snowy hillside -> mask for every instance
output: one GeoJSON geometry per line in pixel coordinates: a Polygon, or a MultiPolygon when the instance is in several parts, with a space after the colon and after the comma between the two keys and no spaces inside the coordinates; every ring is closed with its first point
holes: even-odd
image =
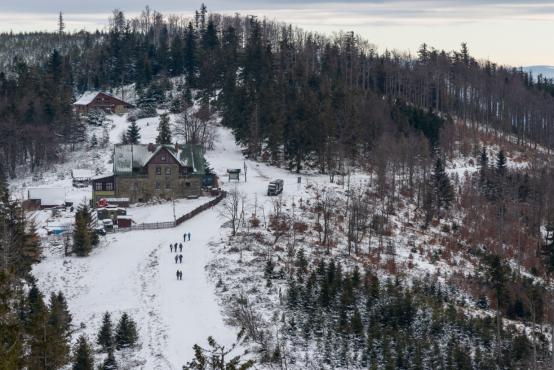
{"type": "MultiPolygon", "coordinates": [[[[101,239],[101,245],[88,258],[64,257],[61,241],[49,236],[44,260],[34,268],[33,273],[38,280],[39,287],[47,294],[61,290],[67,298],[76,325],[83,324],[82,332],[94,339],[104,312],[108,311],[116,316],[125,311],[135,318],[139,327],[141,347],[126,360],[137,368],[148,369],[178,369],[193,355],[192,346],[196,343],[204,343],[209,334],[227,346],[233,343],[237,330],[224,324],[213,281],[209,280],[205,267],[215,258],[209,244],[218,243],[226,238],[228,230],[220,228],[224,221],[220,218],[218,206],[173,229],[153,231],[137,231],[107,235],[101,239]],[[191,232],[191,241],[184,242],[183,263],[176,265],[168,246],[172,243],[181,242],[184,232],[191,232]],[[183,281],[177,281],[175,275],[177,269],[183,270],[183,281]]],[[[302,185],[297,185],[297,176],[288,172],[244,159],[229,129],[218,128],[215,150],[207,153],[206,158],[221,178],[224,189],[231,190],[235,187],[246,194],[252,204],[257,198],[259,208],[270,214],[271,201],[265,194],[269,179],[281,178],[285,179],[285,197],[302,196],[305,183],[328,183],[328,177],[304,176],[302,185]],[[248,182],[228,183],[225,176],[227,168],[242,168],[246,162],[248,182]]],[[[173,208],[171,203],[130,207],[129,212],[137,222],[173,220],[173,208]]],[[[76,204],[90,197],[91,189],[73,190],[70,179],[52,180],[55,174],[45,173],[40,186],[66,186],[68,195],[76,204]]],[[[156,134],[157,118],[139,120],[143,142],[152,142],[156,134]]],[[[114,123],[110,133],[111,141],[116,143],[122,131],[126,129],[125,117],[112,116],[114,123]]],[[[176,212],[180,215],[206,201],[201,198],[197,200],[181,200],[176,202],[176,212]]],[[[34,216],[41,226],[47,225],[50,211],[35,211],[34,216]]],[[[109,164],[110,150],[105,150],[95,162],[109,164]]],[[[37,185],[27,178],[30,184],[22,180],[22,186],[37,185]]],[[[77,152],[77,156],[89,157],[88,152],[77,152]]],[[[65,222],[70,224],[72,215],[67,213],[65,222]]],[[[67,171],[64,167],[55,171],[67,171]]]]}

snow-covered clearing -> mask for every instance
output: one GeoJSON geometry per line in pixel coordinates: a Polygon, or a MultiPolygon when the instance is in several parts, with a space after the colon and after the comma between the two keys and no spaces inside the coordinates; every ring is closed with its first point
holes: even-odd
{"type": "MultiPolygon", "coordinates": [[[[220,227],[223,223],[218,206],[203,213],[173,229],[128,232],[104,237],[99,247],[87,258],[65,257],[61,241],[53,242],[52,237],[45,239],[44,261],[35,266],[33,273],[41,290],[46,294],[60,290],[66,295],[75,325],[85,324],[83,329],[78,329],[75,337],[82,332],[94,339],[101,323],[102,314],[108,310],[116,321],[124,310],[138,322],[141,347],[130,355],[126,353],[126,361],[131,360],[130,368],[151,369],[179,369],[193,356],[192,346],[196,343],[204,345],[209,334],[224,345],[232,345],[236,336],[236,329],[225,325],[215,292],[214,282],[209,279],[204,267],[215,258],[209,245],[223,240],[229,231],[220,227]],[[169,243],[182,242],[184,232],[191,233],[191,241],[183,243],[183,264],[175,264],[174,255],[169,249],[169,243]],[[183,271],[183,281],[176,281],[176,269],[183,271]]],[[[285,197],[302,196],[306,182],[328,183],[328,178],[321,176],[303,176],[301,185],[297,184],[297,176],[286,171],[243,159],[240,149],[235,143],[232,133],[228,129],[219,128],[215,150],[207,153],[207,159],[221,179],[222,186],[228,190],[236,187],[246,195],[250,204],[257,203],[268,215],[272,199],[265,195],[269,179],[283,178],[285,182],[285,197]],[[241,181],[229,183],[225,174],[228,168],[244,168],[245,162],[248,169],[246,183],[241,173],[241,181]]],[[[164,203],[133,206],[127,210],[136,222],[173,221],[173,201],[164,203]]],[[[64,186],[77,204],[90,195],[90,188],[72,189],[70,179],[54,180],[55,174],[45,174],[44,186],[64,186]]],[[[153,142],[156,135],[157,118],[138,120],[143,142],[153,142]]],[[[114,144],[127,126],[126,116],[110,116],[113,122],[109,140],[114,144]]],[[[177,217],[205,202],[206,198],[195,200],[179,200],[174,203],[177,217]]],[[[42,223],[51,222],[50,211],[37,211],[33,216],[42,223]]],[[[110,150],[105,150],[97,161],[109,165],[110,150]]],[[[84,158],[91,154],[84,151],[75,154],[84,158]]],[[[63,220],[71,221],[72,214],[67,212],[63,220]]],[[[72,165],[66,164],[64,172],[72,165]]]]}

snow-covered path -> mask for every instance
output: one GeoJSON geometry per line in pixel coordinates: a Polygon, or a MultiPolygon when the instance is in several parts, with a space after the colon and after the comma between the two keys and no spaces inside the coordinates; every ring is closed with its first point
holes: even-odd
{"type": "Polygon", "coordinates": [[[214,286],[208,281],[204,268],[211,256],[207,244],[220,233],[217,210],[210,209],[175,229],[130,232],[107,236],[107,246],[94,251],[91,256],[85,258],[50,256],[34,268],[33,272],[41,288],[45,293],[61,290],[66,296],[76,324],[85,323],[87,334],[92,340],[99,327],[102,314],[108,310],[117,319],[123,310],[132,315],[139,327],[142,347],[138,352],[137,359],[143,369],[178,369],[193,356],[192,346],[196,343],[205,343],[206,337],[211,335],[224,344],[231,344],[235,336],[234,329],[224,325],[214,292],[214,286]],[[191,240],[184,243],[182,264],[175,264],[174,253],[170,252],[169,243],[183,242],[183,232],[191,232],[191,240]],[[183,271],[183,281],[177,281],[176,275],[177,268],[183,271]]]}
{"type": "MultiPolygon", "coordinates": [[[[220,343],[227,346],[233,343],[236,337],[236,329],[225,325],[215,292],[214,282],[209,281],[205,267],[213,257],[208,243],[221,241],[230,230],[220,228],[222,221],[217,206],[200,214],[176,228],[150,231],[134,231],[107,236],[102,247],[95,249],[88,258],[63,257],[62,248],[50,245],[45,252],[45,259],[33,268],[33,273],[41,290],[46,294],[60,290],[66,295],[75,326],[84,323],[85,329],[77,331],[75,337],[83,331],[93,341],[100,326],[103,313],[109,310],[115,322],[125,310],[136,320],[139,330],[141,346],[132,358],[134,362],[127,368],[140,369],[179,369],[193,357],[192,346],[197,343],[205,346],[207,336],[212,336],[220,343]],[[170,243],[183,242],[183,232],[191,232],[191,241],[183,243],[183,264],[175,264],[174,255],[169,248],[170,243]],[[183,271],[183,281],[176,281],[176,269],[183,271]]],[[[265,207],[268,215],[272,198],[265,195],[269,179],[282,178],[285,184],[284,197],[301,197],[305,182],[328,183],[328,178],[321,176],[303,176],[302,187],[296,183],[297,175],[283,170],[243,159],[242,153],[235,143],[230,129],[218,128],[218,139],[215,150],[208,152],[206,156],[210,164],[220,176],[224,187],[229,190],[236,186],[246,195],[251,206],[256,203],[258,207],[265,207]],[[226,168],[243,168],[244,162],[248,167],[248,182],[245,183],[242,174],[240,183],[227,183],[226,168]]],[[[130,209],[147,215],[151,212],[172,218],[172,207],[165,205],[157,208],[153,206],[130,209]]]]}

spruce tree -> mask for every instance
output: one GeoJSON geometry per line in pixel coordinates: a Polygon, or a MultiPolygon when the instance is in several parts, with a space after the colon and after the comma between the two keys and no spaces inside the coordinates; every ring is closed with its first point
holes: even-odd
{"type": "Polygon", "coordinates": [[[139,144],[140,139],[141,137],[140,133],[140,129],[137,124],[135,119],[132,119],[130,124],[127,130],[126,135],[127,143],[130,144],[139,144]]]}
{"type": "Polygon", "coordinates": [[[440,214],[440,209],[448,209],[454,197],[454,192],[449,178],[445,170],[444,164],[442,159],[438,154],[435,163],[434,171],[432,177],[434,189],[434,196],[438,213],[440,214]]]}
{"type": "Polygon", "coordinates": [[[502,325],[501,312],[501,303],[504,302],[507,295],[506,286],[509,274],[509,268],[501,259],[499,255],[489,255],[491,254],[485,256],[484,260],[485,268],[485,277],[489,286],[495,291],[496,305],[496,317],[497,331],[496,335],[497,343],[497,357],[499,361],[501,357],[501,329],[502,325]]]}
{"type": "Polygon", "coordinates": [[[158,127],[158,135],[156,138],[156,143],[159,144],[171,144],[172,140],[171,133],[169,116],[166,112],[160,116],[160,119],[158,127]]]}
{"type": "Polygon", "coordinates": [[[97,339],[97,343],[101,348],[103,352],[109,352],[113,350],[114,344],[113,328],[109,312],[106,312],[103,317],[102,325],[98,334],[97,339]]]}
{"type": "Polygon", "coordinates": [[[184,70],[186,78],[187,86],[192,88],[196,87],[196,83],[198,66],[197,58],[196,41],[196,33],[194,29],[193,25],[190,21],[187,28],[185,31],[185,37],[184,60],[184,70]]]}
{"type": "Polygon", "coordinates": [[[42,294],[34,284],[30,290],[27,299],[27,306],[23,317],[26,327],[26,333],[29,339],[28,344],[29,351],[27,357],[27,364],[30,369],[38,369],[45,368],[44,363],[50,363],[51,357],[50,358],[49,338],[47,338],[47,327],[48,309],[45,304],[42,294]]]}
{"type": "Polygon", "coordinates": [[[52,368],[61,368],[69,362],[70,347],[69,345],[70,337],[71,315],[68,309],[65,298],[60,291],[58,294],[52,293],[50,299],[50,308],[47,321],[47,326],[45,330],[46,336],[48,339],[47,346],[49,362],[48,362],[52,368]]]}
{"type": "Polygon", "coordinates": [[[85,204],[80,206],[75,215],[75,224],[73,234],[73,252],[79,257],[88,256],[93,246],[97,244],[99,240],[97,235],[92,228],[92,216],[89,207],[85,204]]]}
{"type": "Polygon", "coordinates": [[[93,134],[90,141],[90,146],[91,148],[95,148],[98,144],[98,140],[96,136],[96,134],[93,134]]]}
{"type": "Polygon", "coordinates": [[[115,343],[116,349],[120,349],[132,347],[135,345],[138,339],[138,335],[135,322],[124,312],[121,317],[118,323],[116,330],[115,339],[115,343]]]}
{"type": "Polygon", "coordinates": [[[500,150],[497,155],[496,162],[496,169],[497,173],[499,176],[503,176],[506,174],[507,170],[507,159],[505,154],[503,150],[500,150]]]}
{"type": "Polygon", "coordinates": [[[94,360],[92,352],[87,340],[82,334],[78,339],[74,352],[73,359],[72,370],[94,370],[94,360]]]}

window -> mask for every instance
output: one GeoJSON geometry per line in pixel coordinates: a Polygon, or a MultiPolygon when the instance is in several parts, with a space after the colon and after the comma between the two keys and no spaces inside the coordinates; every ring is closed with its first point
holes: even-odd
{"type": "Polygon", "coordinates": [[[160,182],[156,182],[156,184],[155,185],[157,190],[159,190],[161,187],[160,182]]]}
{"type": "Polygon", "coordinates": [[[188,187],[192,186],[191,185],[191,183],[189,182],[185,182],[185,186],[188,187]]]}
{"type": "Polygon", "coordinates": [[[162,155],[161,157],[161,161],[166,161],[166,159],[165,155],[162,155]]]}
{"type": "Polygon", "coordinates": [[[156,167],[156,175],[161,175],[161,167],[157,166],[159,167],[156,167]]]}
{"type": "Polygon", "coordinates": [[[165,184],[165,188],[167,189],[171,189],[171,183],[170,181],[166,181],[165,184]]]}
{"type": "Polygon", "coordinates": [[[165,170],[165,175],[171,175],[171,169],[170,167],[166,167],[165,170]]]}
{"type": "Polygon", "coordinates": [[[97,182],[96,184],[95,182],[95,190],[97,191],[101,191],[102,189],[102,184],[101,182],[97,182]]]}
{"type": "Polygon", "coordinates": [[[106,190],[108,191],[112,191],[113,189],[113,183],[106,183],[106,190]]]}
{"type": "Polygon", "coordinates": [[[137,191],[139,187],[138,184],[138,182],[134,182],[133,185],[133,190],[137,191]]]}

